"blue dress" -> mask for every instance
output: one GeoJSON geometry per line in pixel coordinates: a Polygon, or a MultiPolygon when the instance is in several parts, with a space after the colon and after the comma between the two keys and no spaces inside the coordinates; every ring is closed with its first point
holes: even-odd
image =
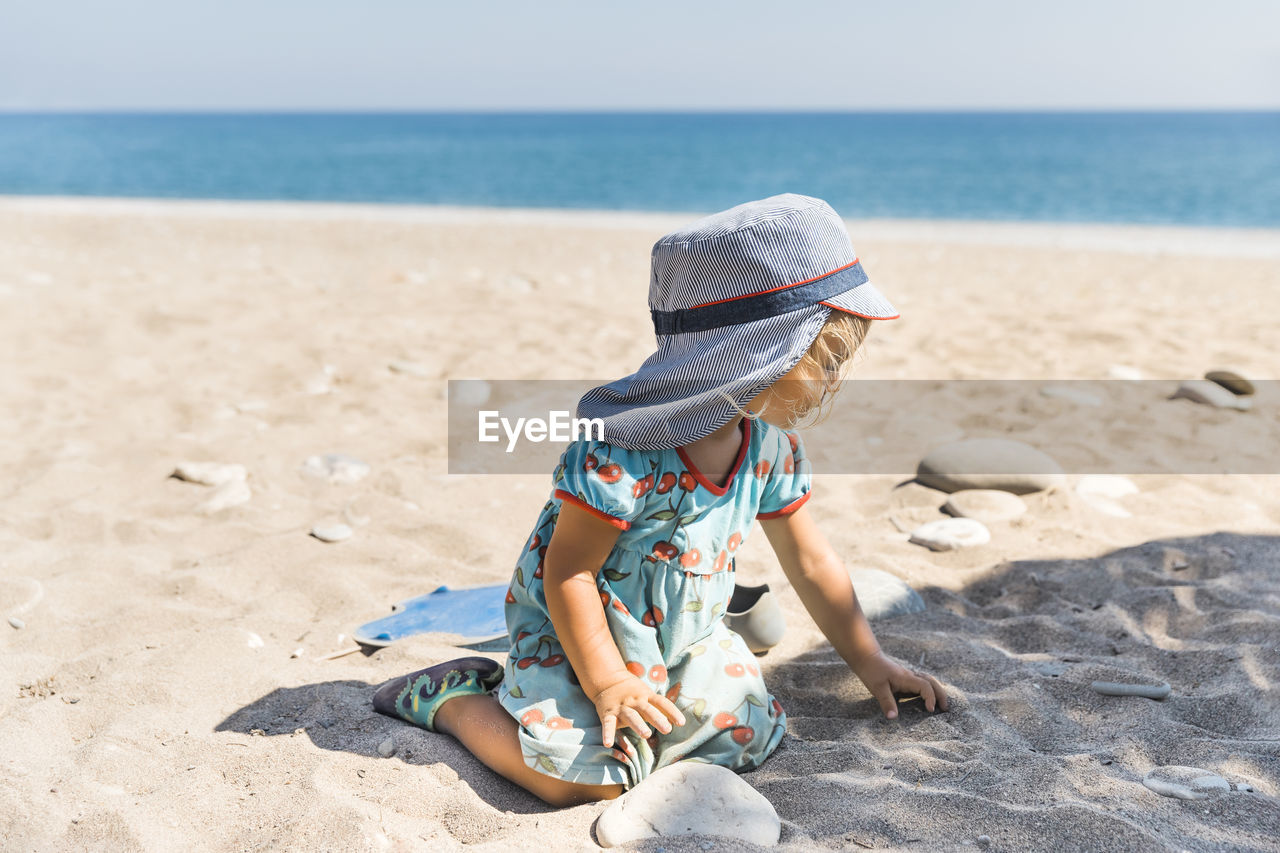
{"type": "Polygon", "coordinates": [[[734,559],[757,518],[776,517],[797,510],[809,496],[811,476],[799,437],[760,420],[742,419],[742,443],[726,484],[712,483],[692,464],[683,449],[631,450],[583,437],[567,446],[554,473],[553,491],[520,555],[506,599],[506,619],[512,644],[497,698],[518,723],[525,763],[543,773],[581,784],[634,786],[654,770],[686,758],[743,770],[757,767],[779,744],[787,728],[782,707],[767,691],[754,655],[722,620],[735,583],[734,559]],[[562,505],[568,500],[618,527],[619,537],[596,579],[610,631],[628,669],[677,705],[687,719],[685,725],[643,740],[631,729],[620,729],[613,749],[601,746],[601,728],[595,706],[580,688],[548,615],[542,579],[543,559],[562,505]]]}

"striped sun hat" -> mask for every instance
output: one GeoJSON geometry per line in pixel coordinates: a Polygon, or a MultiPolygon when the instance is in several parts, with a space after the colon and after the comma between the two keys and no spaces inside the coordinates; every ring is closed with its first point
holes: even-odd
{"type": "Polygon", "coordinates": [[[899,313],[867,279],[841,219],[825,201],[801,195],[781,194],[716,213],[660,238],[653,247],[649,301],[659,348],[634,374],[588,391],[578,403],[577,417],[602,419],[605,439],[627,449],[672,449],[703,438],[730,421],[736,412],[728,397],[742,407],[785,374],[803,357],[834,308],[870,319],[895,319],[899,313]]]}

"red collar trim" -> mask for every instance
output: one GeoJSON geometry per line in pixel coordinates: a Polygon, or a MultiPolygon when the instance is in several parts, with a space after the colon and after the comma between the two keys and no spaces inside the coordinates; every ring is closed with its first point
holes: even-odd
{"type": "Polygon", "coordinates": [[[751,438],[751,419],[743,417],[743,436],[740,448],[735,463],[728,476],[723,486],[716,485],[699,470],[686,454],[683,446],[676,449],[681,460],[699,484],[716,496],[722,496],[727,493],[733,482],[747,455],[751,438]]]}

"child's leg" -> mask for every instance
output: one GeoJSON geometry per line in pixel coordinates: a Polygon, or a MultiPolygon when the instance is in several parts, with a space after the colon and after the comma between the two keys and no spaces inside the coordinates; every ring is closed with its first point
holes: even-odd
{"type": "Polygon", "coordinates": [[[489,768],[534,794],[549,804],[558,807],[615,798],[623,792],[623,785],[587,785],[569,782],[546,775],[526,766],[520,746],[516,722],[493,695],[460,695],[443,703],[437,712],[434,721],[434,728],[453,736],[489,768]]]}

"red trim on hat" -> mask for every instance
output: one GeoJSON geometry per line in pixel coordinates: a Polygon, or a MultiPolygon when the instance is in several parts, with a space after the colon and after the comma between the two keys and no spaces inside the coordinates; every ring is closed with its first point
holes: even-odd
{"type": "Polygon", "coordinates": [[[755,518],[765,520],[775,518],[792,513],[797,510],[808,500],[812,493],[812,489],[794,501],[778,510],[759,514],[755,518]]]}
{"type": "Polygon", "coordinates": [[[728,492],[747,454],[751,436],[751,419],[743,417],[743,439],[736,460],[723,487],[716,485],[699,470],[688,457],[683,447],[677,447],[677,453],[681,460],[698,483],[709,490],[713,495],[722,496],[728,492]]]}
{"type": "Polygon", "coordinates": [[[622,530],[627,530],[631,526],[630,522],[607,513],[585,502],[573,494],[565,490],[556,488],[554,496],[571,502],[581,507],[589,513],[622,530]]]}
{"type": "Polygon", "coordinates": [[[854,261],[823,274],[802,281],[775,287],[764,290],[727,298],[692,306],[686,310],[692,310],[736,300],[753,297],[763,294],[806,284],[826,277],[849,268],[858,263],[858,259],[856,257],[854,261]]]}
{"type": "Polygon", "coordinates": [[[900,318],[900,313],[890,316],[878,316],[858,313],[842,307],[833,304],[829,302],[821,301],[818,303],[842,312],[867,319],[876,320],[888,320],[900,318]]]}

